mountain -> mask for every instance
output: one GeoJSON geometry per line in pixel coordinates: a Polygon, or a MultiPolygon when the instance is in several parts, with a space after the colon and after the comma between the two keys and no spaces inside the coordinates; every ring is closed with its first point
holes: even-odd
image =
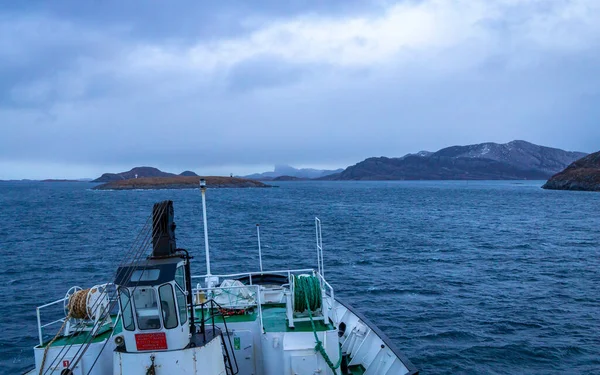
{"type": "Polygon", "coordinates": [[[524,141],[517,140],[505,144],[487,143],[463,146],[452,146],[432,153],[425,151],[414,154],[409,154],[399,158],[375,157],[367,159],[346,169],[341,173],[323,178],[334,180],[480,180],[489,179],[493,180],[510,179],[545,179],[558,172],[574,161],[586,155],[585,153],[564,151],[559,149],[540,146],[524,141]]]}
{"type": "Polygon", "coordinates": [[[271,180],[275,182],[280,181],[303,181],[310,180],[307,178],[291,176],[279,176],[274,178],[271,180]]]}
{"type": "Polygon", "coordinates": [[[324,170],[307,168],[299,169],[286,165],[278,165],[274,167],[274,171],[254,174],[243,177],[248,178],[262,180],[272,180],[278,177],[286,176],[287,177],[295,177],[301,179],[312,179],[321,178],[325,176],[334,174],[339,173],[343,171],[343,169],[331,170],[324,170]]]}
{"type": "Polygon", "coordinates": [[[136,167],[127,172],[115,173],[105,173],[100,177],[91,182],[101,182],[103,183],[136,178],[155,177],[169,177],[176,176],[175,174],[164,172],[156,168],[150,167],[136,167]]]}
{"type": "Polygon", "coordinates": [[[198,177],[198,176],[195,172],[187,170],[179,174],[179,176],[192,177],[198,177]]]}
{"type": "Polygon", "coordinates": [[[544,189],[567,190],[600,191],[600,151],[582,158],[572,163],[564,170],[550,178],[543,187],[544,189]]]}

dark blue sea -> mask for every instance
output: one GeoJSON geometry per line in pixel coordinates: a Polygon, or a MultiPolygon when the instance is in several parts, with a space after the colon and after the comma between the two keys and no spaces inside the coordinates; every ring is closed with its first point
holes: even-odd
{"type": "MultiPolygon", "coordinates": [[[[325,274],[341,299],[348,301],[380,327],[423,374],[600,374],[600,193],[549,191],[540,189],[542,182],[288,182],[271,189],[213,189],[208,192],[209,233],[213,274],[258,269],[255,224],[260,223],[265,269],[316,267],[314,216],[319,216],[323,223],[325,274]]],[[[151,191],[92,191],[90,183],[18,183],[0,182],[0,305],[4,309],[0,323],[0,374],[19,373],[33,365],[32,347],[37,343],[35,306],[60,298],[73,285],[87,287],[109,280],[150,213],[153,203],[165,199],[174,200],[178,246],[189,249],[195,256],[193,267],[198,275],[205,273],[200,192],[191,190],[151,191]]]]}

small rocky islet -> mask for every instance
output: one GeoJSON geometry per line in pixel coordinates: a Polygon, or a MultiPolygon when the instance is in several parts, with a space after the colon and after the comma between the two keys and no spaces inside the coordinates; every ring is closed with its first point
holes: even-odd
{"type": "Polygon", "coordinates": [[[232,177],[212,176],[200,177],[195,173],[190,171],[186,171],[178,175],[172,173],[164,172],[156,168],[150,167],[136,167],[127,172],[115,173],[106,173],[92,182],[102,183],[92,188],[95,190],[144,190],[167,189],[195,189],[199,187],[201,178],[205,178],[207,185],[211,188],[252,188],[271,187],[261,182],[245,178],[232,177]]]}
{"type": "Polygon", "coordinates": [[[572,163],[564,170],[554,175],[542,186],[544,189],[557,190],[593,191],[600,191],[600,151],[588,155],[572,163]]]}
{"type": "MultiPolygon", "coordinates": [[[[167,189],[198,189],[201,177],[197,176],[174,176],[172,177],[143,177],[109,182],[94,187],[93,190],[144,190],[167,189]]],[[[242,178],[212,176],[203,177],[210,188],[254,188],[271,187],[259,181],[242,178]]]]}

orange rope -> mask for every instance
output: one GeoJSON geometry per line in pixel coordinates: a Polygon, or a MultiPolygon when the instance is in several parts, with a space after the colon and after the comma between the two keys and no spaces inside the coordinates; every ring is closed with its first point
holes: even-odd
{"type": "Polygon", "coordinates": [[[90,290],[86,289],[84,290],[80,290],[76,292],[70,296],[68,306],[69,310],[67,315],[62,325],[54,337],[46,346],[44,351],[44,355],[41,363],[40,370],[40,375],[42,375],[44,371],[44,366],[47,358],[47,354],[49,349],[54,342],[60,337],[61,333],[65,327],[66,323],[72,318],[81,319],[89,319],[87,311],[87,296],[90,290]]]}

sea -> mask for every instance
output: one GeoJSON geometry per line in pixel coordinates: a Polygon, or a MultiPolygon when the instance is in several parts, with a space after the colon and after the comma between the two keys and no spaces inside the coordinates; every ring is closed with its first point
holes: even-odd
{"type": "MultiPolygon", "coordinates": [[[[348,302],[377,325],[423,374],[600,374],[600,193],[541,190],[542,181],[466,181],[316,182],[276,182],[277,187],[261,189],[209,189],[207,193],[208,224],[212,273],[222,273],[259,270],[256,225],[260,223],[264,269],[316,268],[315,215],[322,221],[325,276],[336,290],[336,296],[348,302]]],[[[90,183],[1,182],[0,187],[0,292],[0,374],[18,374],[33,366],[33,347],[38,342],[36,306],[62,298],[71,286],[87,287],[110,280],[151,212],[153,203],[168,199],[174,201],[177,245],[192,252],[194,274],[205,274],[204,241],[199,190],[93,191],[90,183]]]]}

